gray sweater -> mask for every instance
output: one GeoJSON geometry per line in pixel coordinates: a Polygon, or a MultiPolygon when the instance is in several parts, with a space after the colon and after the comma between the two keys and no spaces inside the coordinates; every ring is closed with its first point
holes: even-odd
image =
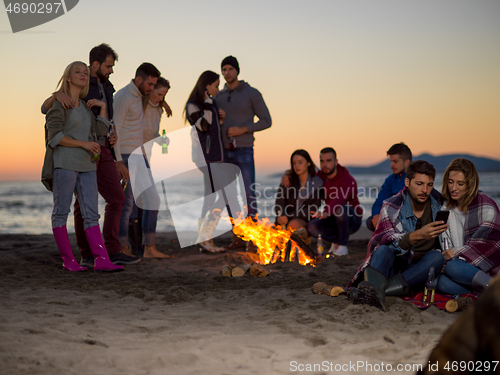
{"type": "Polygon", "coordinates": [[[240,127],[247,126],[248,132],[241,135],[235,138],[237,148],[244,147],[253,147],[254,141],[254,132],[263,130],[271,127],[272,121],[269,111],[260,92],[244,81],[240,81],[239,85],[233,90],[229,89],[226,84],[216,97],[216,105],[227,113],[221,128],[222,132],[222,139],[224,144],[224,148],[228,149],[230,141],[227,136],[227,130],[231,127],[235,126],[240,127]],[[258,117],[259,121],[255,123],[254,116],[258,117]]]}

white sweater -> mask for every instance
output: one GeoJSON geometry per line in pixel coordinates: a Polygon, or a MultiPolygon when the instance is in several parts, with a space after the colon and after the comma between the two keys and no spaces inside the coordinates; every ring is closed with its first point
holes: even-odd
{"type": "Polygon", "coordinates": [[[148,100],[148,104],[144,113],[143,122],[143,139],[144,143],[148,142],[160,136],[159,131],[159,126],[161,118],[162,112],[158,104],[156,105],[151,104],[148,100]]]}
{"type": "Polygon", "coordinates": [[[129,84],[118,91],[114,96],[114,114],[113,121],[117,132],[118,140],[114,148],[117,160],[122,161],[122,154],[131,154],[137,148],[143,144],[143,118],[142,95],[132,80],[129,84]]]}

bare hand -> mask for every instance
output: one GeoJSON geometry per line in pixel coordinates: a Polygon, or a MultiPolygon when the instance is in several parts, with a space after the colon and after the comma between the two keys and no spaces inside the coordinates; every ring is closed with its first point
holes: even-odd
{"type": "Polygon", "coordinates": [[[90,108],[94,107],[98,107],[103,108],[101,107],[106,107],[105,101],[104,103],[103,101],[96,99],[91,99],[87,101],[87,107],[90,108]]]}
{"type": "Polygon", "coordinates": [[[219,120],[221,124],[223,123],[225,118],[226,114],[224,110],[219,108],[218,112],[219,116],[219,120]]]}
{"type": "Polygon", "coordinates": [[[372,218],[372,224],[374,228],[377,228],[378,222],[380,217],[379,213],[378,215],[374,215],[372,218]]]}
{"type": "Polygon", "coordinates": [[[288,218],[285,216],[279,216],[277,220],[278,224],[282,226],[283,228],[288,222],[288,218]]]}
{"type": "Polygon", "coordinates": [[[453,251],[453,249],[449,248],[451,249],[447,249],[442,252],[443,255],[446,260],[449,260],[455,257],[455,255],[453,251]]]}
{"type": "Polygon", "coordinates": [[[428,224],[416,231],[412,233],[416,236],[415,240],[429,240],[435,238],[448,229],[448,224],[444,224],[444,221],[437,221],[428,224]]]}
{"type": "Polygon", "coordinates": [[[321,219],[325,219],[329,216],[326,212],[322,211],[316,211],[312,216],[312,218],[319,218],[321,221],[321,219]]]}
{"type": "Polygon", "coordinates": [[[115,145],[118,139],[118,137],[116,133],[111,133],[113,134],[109,136],[109,144],[111,148],[115,145]]]}
{"type": "Polygon", "coordinates": [[[227,134],[229,138],[238,136],[243,134],[247,132],[248,130],[246,126],[240,127],[233,126],[228,129],[227,134]]]}
{"type": "Polygon", "coordinates": [[[121,179],[128,181],[129,179],[129,172],[123,161],[119,161],[115,162],[115,163],[117,170],[117,171],[121,179]]]}
{"type": "Polygon", "coordinates": [[[92,153],[93,154],[100,154],[100,146],[98,143],[94,142],[83,142],[82,147],[84,149],[92,153]]]}
{"type": "Polygon", "coordinates": [[[281,180],[281,184],[285,187],[289,187],[290,185],[290,175],[291,175],[290,171],[286,171],[282,177],[281,180]]]}
{"type": "Polygon", "coordinates": [[[170,107],[166,102],[165,100],[162,100],[160,104],[165,110],[167,117],[171,117],[172,115],[172,111],[170,107]]]}
{"type": "Polygon", "coordinates": [[[62,91],[58,91],[54,93],[56,100],[60,102],[64,109],[73,108],[76,106],[76,102],[68,95],[62,92],[62,91]]]}

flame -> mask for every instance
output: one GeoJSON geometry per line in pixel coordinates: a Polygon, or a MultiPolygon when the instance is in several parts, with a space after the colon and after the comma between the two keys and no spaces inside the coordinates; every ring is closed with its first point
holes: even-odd
{"type": "MultiPolygon", "coordinates": [[[[254,219],[247,217],[233,228],[233,233],[239,237],[246,241],[252,241],[257,248],[260,264],[264,264],[274,263],[279,259],[285,262],[287,244],[290,240],[293,231],[281,229],[281,226],[271,224],[268,218],[260,219],[257,217],[254,219]]],[[[292,250],[290,256],[290,261],[294,261],[297,253],[298,255],[298,262],[302,265],[310,265],[315,266],[315,259],[309,258],[299,246],[292,240],[292,250]]]]}

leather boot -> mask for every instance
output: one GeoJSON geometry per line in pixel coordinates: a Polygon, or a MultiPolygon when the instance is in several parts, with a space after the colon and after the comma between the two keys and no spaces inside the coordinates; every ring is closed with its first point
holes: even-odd
{"type": "Polygon", "coordinates": [[[85,229],[85,233],[90,246],[91,252],[95,259],[94,264],[94,272],[110,272],[123,271],[125,267],[114,265],[109,259],[108,254],[103,241],[100,229],[98,225],[85,229]]]}
{"type": "Polygon", "coordinates": [[[53,234],[61,256],[63,260],[63,268],[70,271],[75,272],[84,271],[88,268],[80,266],[74,257],[71,247],[68,235],[66,225],[58,227],[52,228],[53,234]]]}
{"type": "Polygon", "coordinates": [[[472,286],[473,290],[478,292],[480,293],[490,285],[492,278],[492,277],[487,274],[483,271],[479,270],[473,278],[472,281],[472,286]]]}
{"type": "Polygon", "coordinates": [[[129,219],[129,232],[128,238],[130,246],[130,250],[131,254],[137,256],[142,257],[144,254],[144,248],[142,244],[142,220],[137,218],[135,219],[129,219]]]}
{"type": "Polygon", "coordinates": [[[369,267],[364,270],[364,281],[360,282],[357,288],[349,288],[348,297],[354,304],[365,304],[379,308],[385,312],[385,292],[387,285],[387,277],[375,268],[369,267]]]}
{"type": "Polygon", "coordinates": [[[389,279],[385,291],[385,296],[404,296],[408,294],[409,292],[409,288],[407,283],[401,273],[398,273],[397,275],[389,279]]]}

